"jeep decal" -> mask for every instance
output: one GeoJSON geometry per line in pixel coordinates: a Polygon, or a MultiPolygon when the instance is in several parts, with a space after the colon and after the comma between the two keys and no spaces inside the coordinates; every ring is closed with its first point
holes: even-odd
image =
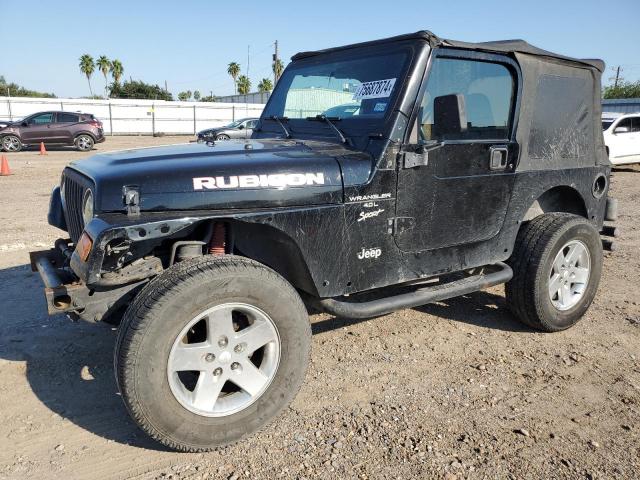
{"type": "Polygon", "coordinates": [[[290,186],[294,186],[325,185],[324,173],[319,172],[317,173],[301,173],[258,175],[253,174],[249,175],[206,177],[197,177],[193,178],[193,190],[199,190],[222,189],[248,188],[264,188],[273,187],[280,188],[290,186]]]}
{"type": "Polygon", "coordinates": [[[380,213],[384,212],[384,209],[376,209],[378,210],[367,211],[369,212],[364,212],[364,211],[359,213],[359,218],[356,220],[359,222],[363,221],[369,218],[376,217],[380,215],[380,213]]]}
{"type": "Polygon", "coordinates": [[[363,259],[367,259],[371,258],[376,259],[381,256],[381,249],[377,247],[373,247],[368,249],[362,248],[362,249],[357,255],[358,259],[362,260],[363,259]]]}

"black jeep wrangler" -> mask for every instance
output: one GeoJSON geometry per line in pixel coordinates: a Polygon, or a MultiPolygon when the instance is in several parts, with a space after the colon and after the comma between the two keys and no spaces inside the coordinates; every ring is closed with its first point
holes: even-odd
{"type": "Polygon", "coordinates": [[[201,451],[225,445],[261,428],[294,398],[304,378],[310,352],[309,308],[348,318],[373,317],[505,283],[506,301],[514,315],[531,327],[550,332],[569,328],[585,314],[596,293],[602,270],[602,232],[607,208],[613,220],[614,203],[607,198],[610,170],[600,126],[600,79],[603,61],[572,59],[541,50],[519,40],[473,44],[441,39],[426,31],[392,38],[295,55],[277,85],[250,140],[182,145],[100,154],[67,166],[51,198],[49,223],[69,233],[49,251],[31,253],[32,264],[44,281],[49,313],[66,313],[91,321],[122,317],[115,349],[115,371],[120,392],[131,416],[146,433],[169,447],[185,451],[201,451]]]}

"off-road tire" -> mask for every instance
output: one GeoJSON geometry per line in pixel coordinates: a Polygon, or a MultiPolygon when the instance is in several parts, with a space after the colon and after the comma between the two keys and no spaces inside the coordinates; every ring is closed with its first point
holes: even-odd
{"type": "Polygon", "coordinates": [[[569,328],[579,321],[588,309],[596,294],[602,271],[602,246],[600,237],[594,226],[582,217],[565,213],[550,213],[541,215],[522,225],[518,233],[513,253],[508,262],[514,273],[513,279],[505,285],[506,302],[512,313],[521,321],[532,328],[548,332],[556,332],[569,328]],[[581,299],[569,310],[560,310],[553,305],[549,293],[549,279],[553,261],[561,248],[573,239],[578,240],[586,246],[591,258],[590,276],[581,299]]]}
{"type": "Polygon", "coordinates": [[[295,289],[281,276],[266,266],[246,258],[228,255],[200,257],[178,263],[153,280],[140,292],[126,311],[118,333],[114,357],[116,380],[127,410],[137,425],[151,437],[172,449],[187,452],[207,451],[232,443],[262,428],[288,405],[296,395],[304,379],[310,354],[311,332],[308,316],[304,305],[295,289]],[[200,311],[226,302],[244,302],[258,307],[270,316],[277,329],[280,340],[280,360],[274,378],[261,396],[253,403],[239,412],[222,417],[209,417],[191,412],[180,404],[172,393],[167,376],[167,364],[170,351],[178,332],[200,311]]]}

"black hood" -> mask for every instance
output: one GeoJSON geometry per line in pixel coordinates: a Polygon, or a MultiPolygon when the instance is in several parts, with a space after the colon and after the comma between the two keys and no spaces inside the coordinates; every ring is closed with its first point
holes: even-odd
{"type": "Polygon", "coordinates": [[[123,186],[138,186],[140,193],[140,208],[144,211],[192,210],[315,205],[343,202],[343,183],[340,164],[349,163],[349,171],[358,170],[363,183],[367,180],[371,170],[370,157],[360,152],[354,152],[334,143],[269,139],[217,142],[213,145],[195,143],[121,151],[101,154],[72,163],[69,167],[89,178],[94,184],[95,212],[124,211],[123,186]]]}

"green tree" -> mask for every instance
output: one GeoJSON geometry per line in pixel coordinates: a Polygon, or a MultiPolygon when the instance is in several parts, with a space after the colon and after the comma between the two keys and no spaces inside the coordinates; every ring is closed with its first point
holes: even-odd
{"type": "Polygon", "coordinates": [[[238,93],[238,85],[237,80],[240,73],[240,66],[237,62],[232,62],[228,64],[228,66],[227,73],[233,78],[234,86],[234,93],[238,93]]]}
{"type": "Polygon", "coordinates": [[[96,62],[96,65],[103,75],[105,79],[105,95],[108,95],[108,83],[107,76],[111,68],[111,62],[105,55],[101,55],[96,62]]]}
{"type": "Polygon", "coordinates": [[[258,87],[258,91],[261,93],[267,93],[273,90],[273,85],[272,81],[268,78],[264,78],[259,82],[258,87]]]}
{"type": "Polygon", "coordinates": [[[171,101],[173,100],[173,96],[168,92],[156,84],[148,84],[142,81],[131,81],[125,81],[122,85],[117,82],[113,82],[110,86],[110,97],[115,98],[153,99],[171,101]]]}
{"type": "Polygon", "coordinates": [[[86,76],[89,86],[91,96],[93,96],[92,88],[91,86],[90,79],[95,70],[95,64],[92,56],[88,54],[85,54],[80,57],[79,62],[79,67],[82,73],[86,76]]]}
{"type": "Polygon", "coordinates": [[[217,101],[217,97],[214,95],[207,95],[209,96],[202,97],[201,100],[203,102],[215,102],[217,101]]]}
{"type": "Polygon", "coordinates": [[[33,97],[56,98],[56,96],[52,93],[46,93],[27,89],[15,83],[6,81],[5,77],[0,75],[0,95],[4,95],[14,97],[33,97]]]}
{"type": "Polygon", "coordinates": [[[183,91],[178,94],[178,99],[181,101],[188,101],[191,96],[191,92],[189,91],[183,91]]]}
{"type": "Polygon", "coordinates": [[[283,62],[279,59],[276,60],[278,61],[274,61],[272,67],[274,73],[275,79],[276,84],[282,74],[283,70],[284,70],[284,66],[283,62]]]}
{"type": "Polygon", "coordinates": [[[115,83],[119,83],[120,79],[124,73],[124,69],[122,64],[118,59],[114,59],[111,63],[110,72],[115,83]]]}
{"type": "Polygon", "coordinates": [[[251,83],[250,79],[246,76],[242,75],[238,77],[237,86],[237,93],[242,94],[248,94],[250,91],[251,87],[251,83]]]}
{"type": "Polygon", "coordinates": [[[634,82],[624,82],[626,81],[618,82],[617,86],[610,85],[604,88],[603,93],[603,98],[608,99],[640,98],[640,80],[634,82]]]}
{"type": "Polygon", "coordinates": [[[196,90],[193,93],[193,97],[195,101],[199,101],[201,97],[200,91],[196,90]]]}

